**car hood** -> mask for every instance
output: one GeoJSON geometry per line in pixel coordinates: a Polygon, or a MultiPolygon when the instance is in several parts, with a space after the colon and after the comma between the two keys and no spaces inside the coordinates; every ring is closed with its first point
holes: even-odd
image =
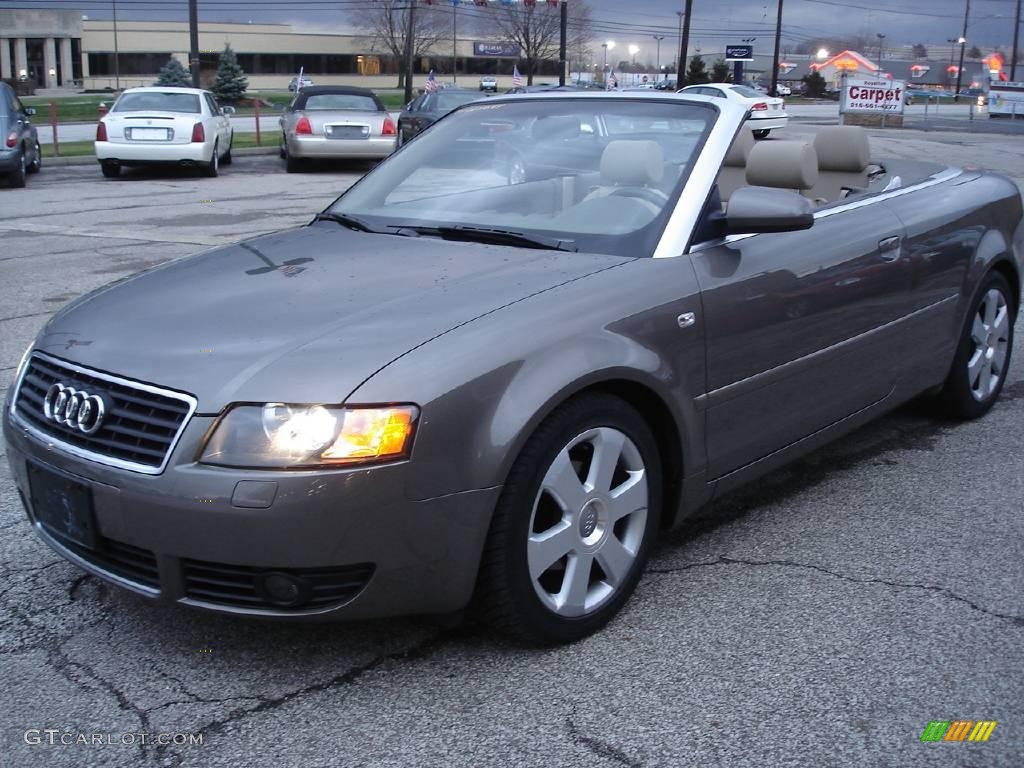
{"type": "Polygon", "coordinates": [[[564,283],[629,261],[613,256],[555,252],[354,232],[329,221],[260,237],[179,260],[108,286],[78,299],[55,316],[41,332],[36,348],[82,365],[192,394],[199,400],[199,413],[215,413],[231,402],[341,402],[371,375],[413,348],[489,312],[564,283]]]}

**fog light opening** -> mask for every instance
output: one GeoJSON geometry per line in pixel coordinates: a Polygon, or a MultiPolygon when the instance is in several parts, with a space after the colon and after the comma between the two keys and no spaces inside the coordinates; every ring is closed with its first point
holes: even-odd
{"type": "Polygon", "coordinates": [[[275,606],[285,608],[296,608],[308,602],[312,593],[311,585],[305,579],[283,572],[270,572],[257,575],[257,586],[264,599],[269,603],[275,606]]]}

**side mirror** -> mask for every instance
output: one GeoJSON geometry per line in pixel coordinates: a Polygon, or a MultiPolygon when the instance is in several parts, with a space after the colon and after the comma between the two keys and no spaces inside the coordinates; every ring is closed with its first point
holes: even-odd
{"type": "Polygon", "coordinates": [[[803,230],[811,228],[814,222],[813,207],[808,199],[793,191],[768,187],[751,186],[738,188],[730,197],[725,216],[725,234],[779,233],[803,230]]]}
{"type": "Polygon", "coordinates": [[[32,116],[36,115],[37,111],[34,107],[26,107],[24,111],[26,115],[31,116],[32,116]]]}
{"type": "Polygon", "coordinates": [[[221,108],[222,114],[227,115],[231,115],[236,113],[235,107],[231,106],[225,106],[221,108]]]}

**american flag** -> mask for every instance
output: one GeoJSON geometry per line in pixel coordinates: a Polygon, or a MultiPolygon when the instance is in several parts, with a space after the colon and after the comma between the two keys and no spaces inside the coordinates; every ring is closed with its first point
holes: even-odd
{"type": "Polygon", "coordinates": [[[430,93],[436,92],[439,87],[433,70],[431,70],[428,75],[425,86],[425,92],[430,93]]]}
{"type": "Polygon", "coordinates": [[[514,65],[513,78],[513,87],[523,87],[523,80],[520,72],[518,69],[517,65],[514,65]]]}
{"type": "Polygon", "coordinates": [[[608,90],[618,89],[618,82],[615,73],[611,72],[609,75],[606,86],[607,91],[608,90]]]}

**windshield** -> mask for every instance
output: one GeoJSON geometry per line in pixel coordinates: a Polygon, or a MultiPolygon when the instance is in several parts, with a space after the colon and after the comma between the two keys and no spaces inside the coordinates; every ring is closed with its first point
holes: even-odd
{"type": "Polygon", "coordinates": [[[197,114],[201,112],[200,102],[198,94],[152,91],[150,92],[131,92],[123,94],[114,106],[112,111],[116,112],[137,111],[155,111],[188,113],[197,114]]]}
{"type": "Polygon", "coordinates": [[[740,85],[732,85],[732,90],[742,96],[749,98],[762,98],[764,94],[746,86],[740,85]]]}
{"type": "Polygon", "coordinates": [[[327,93],[305,96],[305,105],[299,108],[306,110],[347,110],[378,111],[378,106],[373,97],[356,94],[332,94],[327,93]]]}
{"type": "Polygon", "coordinates": [[[378,231],[401,233],[402,228],[467,227],[518,233],[564,242],[577,250],[635,256],[651,253],[718,113],[712,105],[646,100],[568,98],[475,103],[452,113],[371,172],[327,210],[331,213],[355,216],[378,231]]]}

